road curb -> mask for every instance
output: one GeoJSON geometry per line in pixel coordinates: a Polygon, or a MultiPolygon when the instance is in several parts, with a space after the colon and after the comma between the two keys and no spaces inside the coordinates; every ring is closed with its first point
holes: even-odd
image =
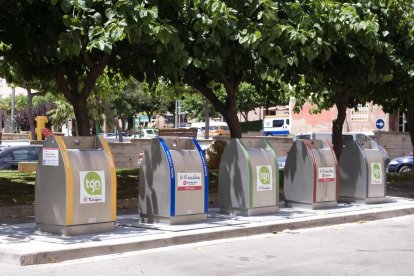
{"type": "Polygon", "coordinates": [[[262,222],[249,225],[225,226],[226,227],[204,229],[202,233],[200,230],[191,230],[183,232],[178,232],[158,234],[149,236],[133,241],[124,243],[99,245],[93,246],[81,246],[78,248],[72,248],[60,250],[36,252],[19,255],[15,253],[5,256],[5,252],[0,255],[2,260],[7,256],[8,261],[20,265],[30,265],[52,263],[101,255],[115,254],[170,246],[187,244],[197,242],[223,239],[239,237],[280,232],[288,229],[292,230],[325,226],[347,223],[362,222],[385,219],[389,218],[414,214],[414,207],[404,207],[399,209],[376,211],[370,210],[361,211],[351,214],[328,214],[323,216],[292,219],[288,221],[283,220],[279,221],[266,222],[262,222]]]}

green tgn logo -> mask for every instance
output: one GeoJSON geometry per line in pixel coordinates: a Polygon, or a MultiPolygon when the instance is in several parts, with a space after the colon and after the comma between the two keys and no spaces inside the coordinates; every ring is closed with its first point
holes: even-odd
{"type": "Polygon", "coordinates": [[[270,173],[269,169],[265,166],[262,166],[259,171],[259,176],[260,182],[264,185],[270,185],[270,173]]]}
{"type": "Polygon", "coordinates": [[[379,179],[381,179],[381,166],[378,164],[374,164],[373,167],[373,177],[378,180],[379,179]]]}
{"type": "Polygon", "coordinates": [[[102,182],[101,178],[98,173],[91,171],[92,172],[88,172],[85,177],[84,182],[85,191],[90,195],[101,195],[102,193],[102,182]]]}

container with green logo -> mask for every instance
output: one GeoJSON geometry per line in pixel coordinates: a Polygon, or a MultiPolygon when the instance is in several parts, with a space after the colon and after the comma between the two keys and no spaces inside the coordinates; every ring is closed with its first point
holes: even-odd
{"type": "Polygon", "coordinates": [[[386,173],[385,169],[384,158],[378,144],[374,141],[366,141],[362,143],[355,141],[350,141],[344,148],[339,161],[340,167],[340,185],[339,198],[343,201],[363,201],[367,203],[382,203],[386,201],[386,173]]]}
{"type": "Polygon", "coordinates": [[[104,138],[88,137],[69,137],[51,136],[44,143],[37,168],[35,194],[35,209],[37,228],[41,231],[57,233],[64,235],[76,235],[112,231],[116,217],[116,178],[115,167],[111,152],[107,143],[104,138]]]}
{"type": "Polygon", "coordinates": [[[279,184],[279,176],[278,165],[275,152],[270,144],[264,139],[248,138],[242,139],[230,139],[230,140],[223,153],[219,169],[219,204],[221,212],[229,214],[249,216],[252,215],[269,214],[277,211],[278,204],[279,184]]]}

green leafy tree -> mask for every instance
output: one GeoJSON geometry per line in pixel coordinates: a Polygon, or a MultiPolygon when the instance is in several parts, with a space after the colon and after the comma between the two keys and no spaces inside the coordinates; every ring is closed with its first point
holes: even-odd
{"type": "Polygon", "coordinates": [[[248,121],[248,113],[260,105],[260,99],[261,95],[259,94],[254,86],[245,82],[244,82],[240,84],[239,90],[239,94],[237,100],[237,110],[241,113],[245,120],[246,121],[248,121]]]}
{"type": "Polygon", "coordinates": [[[53,125],[54,129],[60,129],[67,119],[72,118],[74,118],[74,114],[73,107],[66,99],[57,99],[56,101],[55,99],[56,107],[47,112],[47,114],[51,120],[53,125]]]}
{"type": "MultiPolygon", "coordinates": [[[[277,91],[273,90],[273,85],[271,91],[267,94],[257,90],[255,86],[245,82],[242,82],[240,86],[237,99],[237,111],[244,117],[245,121],[248,121],[248,113],[258,107],[265,106],[269,106],[285,103],[278,98],[282,95],[279,88],[277,91]],[[269,98],[273,96],[273,100],[269,98]]],[[[183,105],[184,110],[188,113],[190,118],[195,118],[199,120],[204,120],[204,102],[203,104],[204,95],[192,93],[188,93],[184,96],[183,105]]],[[[216,85],[214,90],[216,94],[221,101],[224,101],[226,97],[226,93],[222,85],[216,85]]],[[[210,102],[209,107],[209,116],[214,118],[219,117],[219,113],[214,108],[210,102]]]]}
{"type": "MultiPolygon", "coordinates": [[[[347,107],[354,107],[359,103],[363,103],[370,99],[369,93],[371,84],[388,82],[391,76],[388,68],[377,67],[377,56],[384,51],[384,45],[381,41],[381,34],[378,20],[366,4],[352,1],[346,2],[324,1],[319,4],[315,21],[325,33],[320,42],[330,50],[316,56],[307,66],[302,68],[305,75],[303,79],[301,93],[297,94],[297,104],[309,99],[320,109],[327,109],[335,105],[338,111],[337,118],[333,120],[332,127],[334,150],[339,159],[342,147],[342,132],[347,107]]],[[[313,52],[307,54],[313,56],[313,52]]]]}
{"type": "MultiPolygon", "coordinates": [[[[206,98],[201,94],[196,91],[191,91],[193,92],[188,92],[183,95],[182,106],[183,110],[186,112],[189,119],[196,119],[199,121],[205,121],[205,107],[204,103],[206,98]]],[[[208,113],[210,118],[217,118],[220,116],[211,103],[208,103],[208,113]]],[[[225,98],[225,93],[221,86],[217,86],[219,91],[215,92],[219,98],[225,98]]]]}
{"type": "Polygon", "coordinates": [[[91,1],[57,0],[48,1],[36,0],[28,0],[7,1],[1,0],[0,5],[0,54],[3,59],[20,67],[26,73],[30,71],[38,80],[49,80],[54,79],[59,90],[72,105],[78,122],[77,126],[79,135],[90,135],[90,123],[88,119],[87,101],[98,78],[103,72],[111,57],[115,58],[116,46],[130,34],[138,41],[151,40],[151,35],[155,26],[150,23],[157,17],[156,9],[146,2],[125,0],[115,1],[91,1]],[[38,71],[33,70],[33,66],[27,66],[27,71],[25,64],[37,64],[42,70],[38,71]]]}
{"type": "Polygon", "coordinates": [[[370,9],[378,18],[380,27],[379,32],[382,34],[381,39],[386,45],[385,49],[378,57],[378,66],[389,68],[392,70],[392,79],[388,82],[375,85],[370,96],[375,102],[381,104],[386,112],[392,112],[398,110],[406,112],[412,146],[414,147],[414,63],[414,11],[412,2],[399,0],[391,1],[378,0],[366,3],[370,9]]]}
{"type": "Polygon", "coordinates": [[[139,113],[147,114],[150,119],[158,114],[164,115],[168,111],[172,111],[170,107],[174,106],[176,92],[174,87],[161,79],[157,82],[148,83],[147,81],[140,82],[131,77],[125,80],[124,90],[112,95],[108,100],[110,101],[112,108],[119,118],[128,119],[139,113]]]}
{"type": "MultiPolygon", "coordinates": [[[[267,89],[276,94],[280,93],[275,82],[269,82],[269,76],[273,76],[274,80],[279,80],[289,68],[293,67],[297,68],[299,57],[306,55],[311,60],[321,52],[326,50],[323,45],[316,43],[324,31],[308,19],[308,13],[313,11],[310,5],[318,1],[305,1],[304,5],[294,1],[228,1],[210,0],[208,1],[183,1],[167,2],[160,4],[160,17],[169,21],[179,34],[181,42],[176,44],[176,48],[182,48],[188,56],[183,72],[179,71],[179,79],[184,83],[200,91],[202,95],[206,97],[227,122],[231,131],[231,137],[241,137],[242,133],[237,113],[237,100],[241,83],[246,82],[251,84],[258,88],[265,87],[264,83],[271,84],[272,88],[267,89]],[[214,88],[216,84],[223,85],[226,93],[225,97],[222,101],[214,88]]],[[[318,15],[314,15],[314,21],[318,15]]],[[[162,73],[168,75],[168,71],[162,73]]],[[[286,76],[294,76],[293,73],[286,76]]]]}

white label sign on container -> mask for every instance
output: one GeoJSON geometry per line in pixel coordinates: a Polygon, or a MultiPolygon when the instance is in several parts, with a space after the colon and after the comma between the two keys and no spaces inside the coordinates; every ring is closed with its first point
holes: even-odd
{"type": "Polygon", "coordinates": [[[272,167],[269,165],[263,165],[259,166],[256,166],[257,180],[257,191],[271,191],[272,189],[272,167]]]}
{"type": "Polygon", "coordinates": [[[42,165],[47,166],[59,166],[59,149],[57,148],[43,148],[42,153],[42,165]]]}
{"type": "Polygon", "coordinates": [[[80,204],[102,203],[105,202],[105,176],[104,171],[79,171],[80,179],[80,204]]]}
{"type": "Polygon", "coordinates": [[[371,163],[371,184],[383,184],[382,175],[383,175],[382,170],[382,168],[381,163],[371,163]]]}
{"type": "Polygon", "coordinates": [[[202,177],[201,173],[177,173],[177,181],[178,191],[193,190],[201,190],[202,188],[202,177]]]}
{"type": "Polygon", "coordinates": [[[335,181],[336,175],[335,168],[333,167],[321,167],[319,168],[318,169],[318,181],[321,182],[331,182],[335,181]]]}

